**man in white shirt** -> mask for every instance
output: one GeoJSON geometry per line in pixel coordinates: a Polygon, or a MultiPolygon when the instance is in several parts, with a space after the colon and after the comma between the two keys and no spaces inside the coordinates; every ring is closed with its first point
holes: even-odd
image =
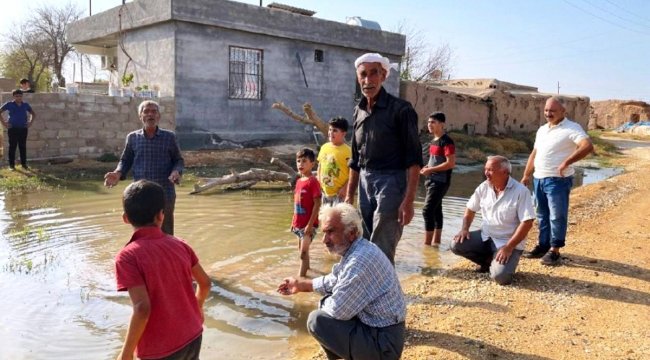
{"type": "Polygon", "coordinates": [[[490,272],[490,277],[501,285],[510,284],[519,261],[525,247],[526,237],[533,224],[535,214],[530,193],[526,187],[511,177],[511,165],[509,160],[502,156],[489,156],[485,166],[485,175],[487,180],[479,185],[467,203],[461,230],[453,239],[451,250],[456,254],[466,258],[479,265],[477,272],[490,272]],[[470,232],[469,230],[475,215],[480,210],[483,221],[480,230],[470,232]]]}
{"type": "Polygon", "coordinates": [[[533,150],[530,155],[521,182],[525,185],[529,185],[532,174],[533,178],[533,191],[537,208],[537,217],[539,225],[539,238],[537,246],[530,252],[523,256],[531,258],[540,258],[543,265],[559,265],[561,260],[559,249],[565,246],[568,218],[569,196],[573,183],[574,170],[572,164],[587,156],[594,149],[589,137],[579,124],[565,117],[566,110],[560,97],[551,97],[546,101],[544,113],[547,123],[538,129],[533,150]]]}

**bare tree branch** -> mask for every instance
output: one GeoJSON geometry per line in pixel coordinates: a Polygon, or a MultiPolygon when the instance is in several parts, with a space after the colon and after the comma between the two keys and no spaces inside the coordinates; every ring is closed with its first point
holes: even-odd
{"type": "Polygon", "coordinates": [[[69,3],[61,8],[57,8],[47,5],[43,5],[34,10],[34,14],[32,18],[28,20],[33,29],[42,34],[47,40],[50,50],[50,55],[49,64],[53,69],[53,71],[58,80],[60,86],[65,86],[65,79],[62,73],[64,63],[69,54],[73,51],[72,45],[67,42],[65,35],[65,26],[70,23],[79,19],[81,15],[81,11],[75,4],[69,3]]]}
{"type": "Polygon", "coordinates": [[[449,76],[452,70],[453,55],[453,51],[448,43],[444,43],[435,48],[426,42],[425,37],[422,31],[410,25],[404,19],[398,23],[395,32],[406,35],[406,45],[405,54],[402,58],[402,68],[400,74],[400,78],[407,80],[412,80],[416,81],[440,79],[449,76]]]}
{"type": "Polygon", "coordinates": [[[305,112],[305,116],[301,116],[296,113],[282,102],[277,102],[272,104],[271,108],[277,109],[283,112],[291,118],[301,123],[308,125],[315,126],[327,139],[328,133],[329,125],[321,120],[319,116],[315,112],[312,107],[310,103],[305,103],[303,106],[303,111],[305,112]]]}

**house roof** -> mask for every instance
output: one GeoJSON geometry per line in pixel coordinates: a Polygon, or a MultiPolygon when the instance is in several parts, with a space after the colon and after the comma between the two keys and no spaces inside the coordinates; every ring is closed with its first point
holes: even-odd
{"type": "MultiPolygon", "coordinates": [[[[557,94],[539,92],[537,87],[522,85],[503,81],[493,78],[480,78],[476,79],[453,79],[447,80],[427,81],[425,85],[434,87],[446,92],[460,94],[485,100],[489,98],[498,90],[513,96],[538,97],[542,97],[546,98],[557,94]]],[[[589,99],[585,96],[564,94],[559,94],[559,96],[579,101],[589,99]]]]}
{"type": "Polygon", "coordinates": [[[120,34],[140,28],[159,25],[177,21],[224,28],[270,36],[299,40],[315,43],[381,53],[396,61],[405,53],[405,35],[375,30],[302,15],[297,13],[225,0],[136,0],[95,15],[81,19],[68,25],[66,29],[67,41],[75,45],[90,46],[98,49],[118,46],[120,34]]]}

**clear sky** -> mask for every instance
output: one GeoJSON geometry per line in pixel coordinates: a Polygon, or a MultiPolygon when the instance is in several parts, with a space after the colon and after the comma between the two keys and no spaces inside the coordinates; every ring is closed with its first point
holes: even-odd
{"type": "MultiPolygon", "coordinates": [[[[454,51],[452,78],[496,78],[500,80],[538,87],[540,91],[556,93],[559,81],[560,93],[590,96],[592,100],[616,98],[650,101],[650,1],[644,0],[390,0],[277,0],[277,2],[316,11],[315,17],[342,22],[351,15],[379,22],[384,30],[395,30],[400,20],[422,31],[433,48],[441,43],[448,43],[454,51]]],[[[46,0],[49,5],[59,5],[71,2],[79,6],[86,16],[91,1],[93,14],[121,4],[123,0],[46,0]]],[[[45,0],[24,2],[8,11],[4,8],[0,20],[0,32],[5,33],[11,24],[24,18],[28,13],[28,8],[45,0]]],[[[259,0],[238,0],[245,3],[259,5],[259,0]]],[[[265,6],[273,1],[263,0],[265,6]]]]}

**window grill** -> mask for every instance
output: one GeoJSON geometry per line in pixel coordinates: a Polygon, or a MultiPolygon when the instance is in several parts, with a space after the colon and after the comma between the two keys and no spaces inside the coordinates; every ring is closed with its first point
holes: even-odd
{"type": "Polygon", "coordinates": [[[229,63],[229,97],[233,99],[243,99],[260,100],[262,97],[263,75],[263,54],[262,50],[237,47],[231,46],[229,49],[230,54],[229,63]]]}

